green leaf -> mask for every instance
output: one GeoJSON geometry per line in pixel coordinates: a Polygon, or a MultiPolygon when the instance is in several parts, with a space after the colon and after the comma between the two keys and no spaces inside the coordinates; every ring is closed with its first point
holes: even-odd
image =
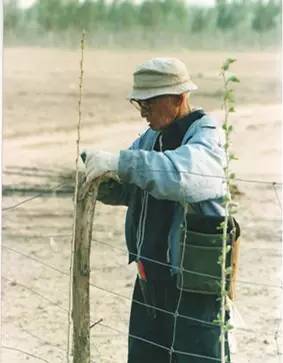
{"type": "Polygon", "coordinates": [[[230,200],[229,196],[227,195],[225,195],[223,199],[225,203],[228,203],[230,200]]]}
{"type": "Polygon", "coordinates": [[[240,80],[233,74],[232,74],[227,78],[226,82],[229,83],[229,82],[240,83],[240,80]]]}
{"type": "Polygon", "coordinates": [[[227,331],[234,329],[234,325],[233,327],[232,325],[228,323],[226,324],[220,324],[222,325],[225,332],[229,332],[227,331]]]}
{"type": "Polygon", "coordinates": [[[229,89],[225,91],[224,94],[224,101],[232,101],[233,99],[233,90],[231,89],[229,89]]]}
{"type": "Polygon", "coordinates": [[[231,250],[231,246],[230,245],[226,247],[226,253],[229,253],[231,250]]]}
{"type": "MultiPolygon", "coordinates": [[[[219,324],[220,326],[221,322],[219,319],[214,319],[212,322],[212,323],[217,324],[219,324]]],[[[220,298],[220,300],[221,300],[221,299],[220,298]]]]}
{"type": "Polygon", "coordinates": [[[232,272],[232,267],[228,267],[227,269],[226,267],[226,275],[230,275],[232,272]]]}
{"type": "Polygon", "coordinates": [[[235,154],[231,153],[229,155],[229,159],[232,160],[238,160],[238,159],[235,154]]]}
{"type": "Polygon", "coordinates": [[[224,96],[224,102],[228,103],[228,111],[229,109],[229,108],[233,106],[235,102],[234,94],[230,92],[225,95],[224,96]]]}
{"type": "Polygon", "coordinates": [[[217,226],[217,230],[221,231],[222,230],[223,230],[225,224],[226,223],[222,222],[218,225],[220,226],[217,226]]]}
{"type": "Polygon", "coordinates": [[[229,69],[230,64],[234,63],[236,60],[236,59],[231,58],[227,58],[222,67],[223,70],[225,71],[229,69]]]}
{"type": "Polygon", "coordinates": [[[233,113],[231,112],[236,112],[236,111],[234,107],[235,106],[230,106],[228,110],[228,112],[233,113]]]}

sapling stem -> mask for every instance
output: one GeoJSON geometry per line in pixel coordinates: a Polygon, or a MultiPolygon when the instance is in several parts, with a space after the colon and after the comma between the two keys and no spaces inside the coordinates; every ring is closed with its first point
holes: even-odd
{"type": "Polygon", "coordinates": [[[225,142],[224,146],[225,152],[225,162],[224,173],[226,185],[226,194],[224,199],[225,217],[222,226],[223,230],[222,235],[222,255],[220,260],[221,268],[221,282],[220,286],[221,290],[221,303],[220,322],[221,330],[220,334],[221,354],[221,363],[226,363],[226,352],[225,348],[226,344],[226,336],[228,331],[231,327],[226,323],[227,297],[228,293],[226,283],[227,277],[231,272],[229,268],[226,268],[227,262],[227,254],[230,250],[230,246],[226,244],[230,237],[228,230],[229,219],[232,219],[232,236],[234,235],[235,229],[233,218],[231,216],[232,199],[231,192],[231,182],[234,178],[234,174],[230,173],[230,164],[231,160],[235,159],[234,155],[230,152],[230,145],[231,143],[230,136],[233,129],[229,121],[229,116],[231,112],[235,112],[234,103],[235,105],[234,92],[230,86],[231,82],[239,82],[238,78],[229,72],[230,64],[234,63],[236,59],[227,59],[221,67],[221,75],[223,79],[224,85],[223,107],[224,111],[224,119],[223,128],[225,136],[225,142]]]}

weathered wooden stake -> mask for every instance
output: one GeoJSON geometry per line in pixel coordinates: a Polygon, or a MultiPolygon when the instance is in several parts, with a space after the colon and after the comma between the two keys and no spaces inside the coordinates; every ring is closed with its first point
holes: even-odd
{"type": "Polygon", "coordinates": [[[99,184],[99,180],[89,185],[84,184],[83,177],[80,177],[78,185],[76,218],[75,223],[75,239],[74,248],[73,269],[72,302],[73,336],[73,363],[90,363],[90,319],[89,288],[90,266],[90,253],[92,234],[92,229],[95,207],[96,198],[99,184]]]}

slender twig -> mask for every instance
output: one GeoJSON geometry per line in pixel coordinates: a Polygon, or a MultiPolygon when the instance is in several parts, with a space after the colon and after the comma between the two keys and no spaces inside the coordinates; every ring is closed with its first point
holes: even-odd
{"type": "Polygon", "coordinates": [[[69,269],[70,273],[69,280],[69,297],[68,318],[67,353],[67,363],[69,363],[70,347],[70,338],[71,322],[72,318],[71,316],[72,302],[71,304],[72,296],[72,284],[73,266],[74,252],[75,248],[74,246],[75,242],[76,222],[77,198],[78,194],[78,189],[79,173],[78,168],[80,153],[80,131],[82,114],[81,107],[82,101],[83,79],[84,69],[83,71],[84,59],[85,36],[85,32],[83,30],[81,40],[81,48],[80,71],[79,89],[78,112],[77,134],[76,147],[76,163],[75,161],[76,169],[75,181],[74,204],[73,230],[72,234],[71,249],[70,267],[69,269]]]}
{"type": "Polygon", "coordinates": [[[102,322],[103,320],[103,318],[102,318],[97,321],[91,324],[89,328],[91,329],[102,322]]]}

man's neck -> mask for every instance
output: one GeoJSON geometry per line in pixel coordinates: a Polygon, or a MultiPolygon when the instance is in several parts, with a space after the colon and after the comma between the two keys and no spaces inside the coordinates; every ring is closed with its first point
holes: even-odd
{"type": "Polygon", "coordinates": [[[175,119],[179,119],[182,118],[187,115],[192,112],[190,105],[188,103],[184,103],[186,104],[181,105],[178,113],[177,114],[175,119]]]}

